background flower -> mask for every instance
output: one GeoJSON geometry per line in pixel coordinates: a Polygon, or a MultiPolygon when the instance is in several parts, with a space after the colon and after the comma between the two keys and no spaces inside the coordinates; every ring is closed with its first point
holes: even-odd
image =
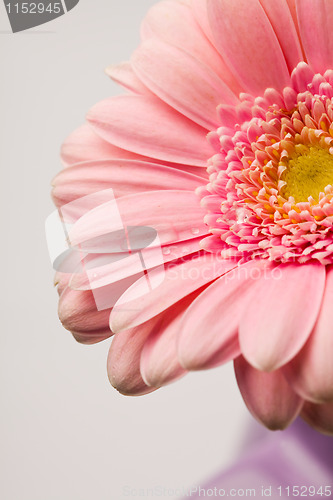
{"type": "MultiPolygon", "coordinates": [[[[55,178],[53,196],[58,207],[100,189],[114,188],[125,226],[153,226],[158,232],[165,258],[165,280],[154,292],[127,303],[141,282],[135,282],[111,310],[95,311],[92,291],[66,287],[66,276],[58,275],[61,321],[80,340],[90,343],[109,337],[108,318],[114,336],[108,362],[110,381],[124,394],[144,394],[183,375],[186,371],[212,367],[234,358],[238,385],[251,412],[271,429],[285,428],[299,413],[318,430],[332,433],[332,339],[330,334],[331,178],[331,70],[332,46],[330,26],[332,6],[324,0],[319,6],[307,1],[193,1],[165,1],[156,5],[147,16],[142,26],[142,43],[129,63],[107,69],[110,76],[131,92],[99,103],[88,114],[88,123],[72,134],[63,147],[64,170],[55,178]],[[314,165],[320,165],[311,184],[304,172],[314,165]]],[[[89,237],[108,215],[99,209],[83,216],[74,235],[89,237]]],[[[129,277],[130,270],[123,268],[121,273],[108,272],[104,284],[118,284],[129,277]]]]}
{"type": "Polygon", "coordinates": [[[298,496],[297,491],[301,494],[316,497],[331,496],[332,460],[332,441],[310,430],[301,420],[297,420],[283,435],[274,435],[266,436],[258,434],[258,429],[254,428],[250,431],[255,437],[242,452],[240,459],[231,467],[216,476],[204,485],[199,486],[194,485],[191,491],[193,499],[203,498],[204,494],[213,496],[216,490],[216,496],[270,496],[274,498],[290,498],[291,495],[298,496]]]}

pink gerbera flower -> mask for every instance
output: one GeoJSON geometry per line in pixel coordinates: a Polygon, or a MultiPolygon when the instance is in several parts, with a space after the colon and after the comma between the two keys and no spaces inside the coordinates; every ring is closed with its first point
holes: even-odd
{"type": "MultiPolygon", "coordinates": [[[[128,90],[126,94],[100,102],[88,113],[88,123],[72,134],[64,144],[62,155],[66,167],[54,180],[53,196],[58,208],[95,192],[113,188],[124,226],[144,226],[156,229],[163,250],[164,266],[152,267],[159,285],[147,294],[135,294],[146,275],[137,280],[136,268],[118,261],[106,267],[90,287],[107,299],[111,286],[125,291],[114,306],[97,310],[92,289],[82,286],[82,277],[58,273],[61,321],[81,343],[96,343],[115,333],[108,360],[109,381],[122,393],[132,395],[145,394],[184,375],[189,370],[207,369],[234,359],[237,380],[246,404],[255,417],[271,429],[285,429],[299,414],[320,432],[333,433],[333,187],[333,2],[322,0],[164,0],[152,8],[142,24],[142,43],[129,62],[107,69],[109,76],[128,90]]],[[[86,213],[73,227],[72,244],[103,234],[107,211],[103,205],[86,213]]]]}

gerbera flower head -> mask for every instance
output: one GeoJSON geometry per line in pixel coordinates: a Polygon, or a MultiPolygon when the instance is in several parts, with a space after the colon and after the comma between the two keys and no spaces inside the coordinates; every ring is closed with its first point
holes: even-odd
{"type": "Polygon", "coordinates": [[[81,273],[58,273],[61,320],[80,342],[93,343],[114,335],[108,360],[109,381],[123,394],[143,395],[186,374],[190,370],[208,369],[234,359],[236,377],[245,402],[255,417],[271,429],[284,429],[299,415],[319,431],[333,434],[333,347],[331,298],[333,293],[333,54],[333,4],[328,0],[163,0],[150,9],[142,25],[142,42],[129,62],[108,68],[107,74],[126,89],[128,93],[99,102],[88,114],[88,122],[65,141],[62,153],[65,168],[54,180],[53,198],[60,211],[84,197],[112,189],[117,203],[117,223],[109,222],[110,206],[104,200],[79,213],[69,236],[73,246],[99,238],[100,250],[91,249],[88,261],[99,271],[87,280],[87,267],[81,273]],[[102,236],[120,229],[137,227],[152,228],[157,234],[147,244],[144,272],[140,274],[134,246],[129,260],[113,257],[111,261],[99,260],[111,253],[102,236]],[[105,305],[96,308],[96,293],[105,305]],[[114,299],[115,288],[121,297],[114,299]]]}

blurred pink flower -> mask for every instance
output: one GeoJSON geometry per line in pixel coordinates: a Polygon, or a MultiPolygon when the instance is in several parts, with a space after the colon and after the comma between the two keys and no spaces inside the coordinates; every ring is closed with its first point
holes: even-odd
{"type": "Polygon", "coordinates": [[[317,498],[332,497],[332,476],[333,456],[332,439],[322,435],[310,429],[301,420],[297,420],[292,426],[281,435],[280,433],[269,433],[263,428],[258,429],[253,425],[247,431],[251,441],[242,449],[238,459],[231,467],[221,472],[203,485],[194,485],[185,491],[184,500],[188,498],[195,500],[205,497],[217,498],[232,496],[236,498],[247,497],[266,497],[287,499],[291,497],[302,496],[317,498]]]}
{"type": "MultiPolygon", "coordinates": [[[[108,360],[109,381],[123,394],[140,395],[151,391],[184,375],[187,371],[210,368],[232,360],[243,399],[254,416],[272,430],[286,428],[299,414],[320,432],[333,433],[333,336],[331,330],[333,318],[333,200],[333,2],[327,0],[167,0],[155,4],[142,23],[142,42],[129,62],[107,69],[109,76],[128,90],[126,94],[101,101],[88,113],[87,123],[71,135],[61,150],[65,168],[54,180],[53,198],[58,207],[97,191],[113,188],[125,226],[150,226],[157,230],[165,258],[164,281],[150,293],[130,300],[137,286],[134,282],[112,309],[97,311],[92,291],[71,287],[68,275],[58,273],[61,320],[80,342],[95,343],[108,337],[115,332],[108,360]]],[[[96,285],[104,295],[109,293],[106,284],[119,286],[134,274],[130,267],[115,265],[116,274],[96,285]]],[[[108,214],[92,210],[83,220],[84,234],[93,237],[93,228],[99,227],[108,214]]]]}

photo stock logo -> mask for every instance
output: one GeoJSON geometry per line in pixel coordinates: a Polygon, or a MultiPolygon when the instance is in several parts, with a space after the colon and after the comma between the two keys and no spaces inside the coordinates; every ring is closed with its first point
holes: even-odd
{"type": "Polygon", "coordinates": [[[44,0],[40,0],[36,2],[17,0],[3,0],[12,30],[13,33],[23,31],[49,22],[65,14],[74,8],[78,4],[80,0],[60,0],[56,1],[44,0]]]}

